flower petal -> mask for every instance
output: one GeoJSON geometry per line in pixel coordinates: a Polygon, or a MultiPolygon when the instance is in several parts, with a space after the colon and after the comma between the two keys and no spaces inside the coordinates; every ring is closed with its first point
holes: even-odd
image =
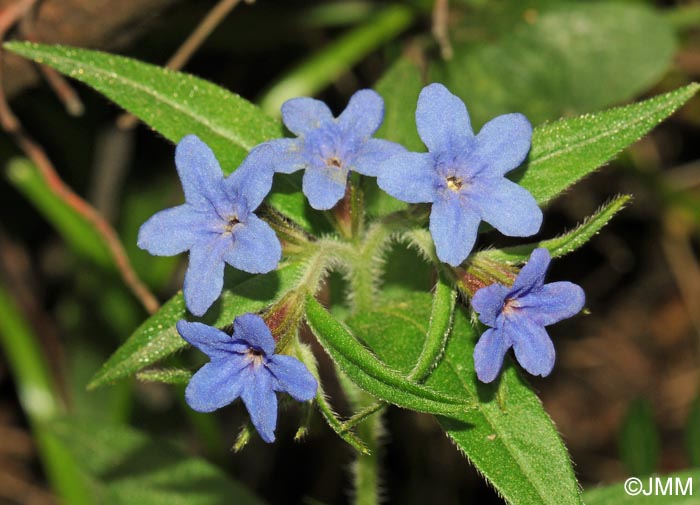
{"type": "Polygon", "coordinates": [[[440,260],[453,266],[458,266],[465,260],[471,251],[475,242],[479,223],[479,216],[469,209],[465,207],[455,198],[441,198],[433,203],[430,218],[430,231],[436,247],[436,253],[440,260]]]}
{"type": "Polygon", "coordinates": [[[237,269],[250,273],[265,273],[275,269],[281,258],[281,245],[275,233],[269,225],[254,214],[250,214],[247,218],[245,223],[240,223],[234,227],[232,236],[233,240],[231,248],[225,251],[224,256],[225,261],[237,269]]]}
{"type": "Polygon", "coordinates": [[[442,152],[449,151],[453,146],[465,144],[474,135],[471,127],[469,115],[465,104],[456,96],[451,93],[441,84],[435,83],[423,88],[419,96],[416,113],[416,123],[420,137],[431,152],[442,152]]]}
{"type": "Polygon", "coordinates": [[[276,391],[285,392],[298,401],[309,401],[315,397],[318,385],[317,381],[304,364],[294,357],[285,355],[277,354],[272,357],[270,362],[267,367],[277,379],[277,383],[274,387],[276,391]]]}
{"type": "Polygon", "coordinates": [[[542,212],[533,196],[525,189],[513,182],[502,177],[496,177],[487,179],[477,178],[469,190],[469,196],[473,206],[479,211],[482,219],[493,226],[502,233],[509,236],[524,237],[533,235],[539,231],[543,218],[542,212]]]}
{"type": "Polygon", "coordinates": [[[269,357],[273,355],[275,348],[275,342],[270,330],[261,317],[255,314],[250,313],[246,313],[235,318],[233,325],[234,326],[233,337],[236,340],[242,340],[248,343],[252,347],[256,347],[260,349],[269,357]]]}
{"type": "Polygon", "coordinates": [[[363,175],[372,176],[376,177],[379,172],[380,165],[392,157],[401,154],[406,153],[406,149],[399,144],[382,139],[369,139],[363,143],[361,150],[351,163],[350,169],[363,175]]]}
{"type": "Polygon", "coordinates": [[[378,167],[377,183],[381,189],[397,199],[410,203],[426,203],[434,201],[436,188],[436,175],[433,157],[428,153],[403,153],[388,159],[378,167]]]}
{"type": "Polygon", "coordinates": [[[303,175],[302,186],[303,192],[306,196],[312,208],[319,210],[327,210],[332,208],[344,195],[347,182],[347,169],[340,168],[334,169],[326,168],[308,167],[303,175]]]}
{"type": "Polygon", "coordinates": [[[222,189],[223,174],[219,164],[213,152],[206,143],[201,140],[195,135],[187,135],[176,145],[175,161],[179,177],[181,181],[186,201],[199,208],[205,208],[222,198],[223,193],[222,189]]]}
{"type": "Polygon", "coordinates": [[[223,285],[223,277],[224,267],[223,252],[226,244],[220,236],[206,243],[193,246],[190,251],[189,263],[184,282],[184,296],[187,308],[193,315],[202,316],[218,297],[221,293],[223,285]]]}
{"type": "Polygon", "coordinates": [[[198,322],[188,322],[184,320],[179,320],[176,325],[177,330],[181,337],[189,343],[208,355],[212,360],[229,356],[235,349],[234,341],[231,336],[222,331],[217,328],[198,322]]]}
{"type": "Polygon", "coordinates": [[[520,294],[523,296],[532,289],[542,286],[551,260],[548,250],[544,248],[538,248],[533,251],[527,263],[523,266],[516,279],[511,290],[511,294],[520,294]]]}
{"type": "Polygon", "coordinates": [[[543,285],[541,289],[530,292],[518,300],[522,311],[530,318],[543,326],[550,325],[573,316],[581,311],[585,303],[585,293],[581,287],[573,283],[565,281],[561,282],[555,282],[543,285]]]}
{"type": "Polygon", "coordinates": [[[191,248],[197,241],[206,240],[207,230],[210,224],[205,213],[199,212],[189,204],[184,204],[179,206],[160,211],[147,220],[139,229],[137,244],[139,248],[146,250],[153,255],[162,256],[169,256],[178,254],[191,248]]]}
{"type": "Polygon", "coordinates": [[[553,368],[555,360],[555,350],[552,342],[544,327],[533,321],[528,317],[509,317],[503,329],[509,336],[512,341],[516,358],[523,368],[531,374],[544,377],[550,374],[553,368]]]}
{"type": "MultiPolygon", "coordinates": [[[[261,144],[268,147],[255,156],[257,157],[253,159],[256,163],[272,165],[275,172],[289,174],[299,170],[303,169],[307,166],[307,162],[303,155],[303,144],[298,138],[280,138],[261,144]]],[[[249,155],[249,158],[257,149],[256,147],[249,155]]]]}
{"type": "Polygon", "coordinates": [[[352,95],[346,108],[337,119],[338,124],[346,134],[361,138],[367,138],[373,135],[378,129],[383,121],[384,111],[384,105],[383,100],[378,93],[370,89],[364,89],[358,91],[352,95]]]}
{"type": "Polygon", "coordinates": [[[498,375],[502,366],[505,355],[511,344],[510,338],[501,330],[490,328],[482,334],[474,349],[474,364],[478,379],[485,383],[491,383],[498,375]]]}
{"type": "Polygon", "coordinates": [[[232,403],[241,393],[244,384],[246,364],[242,357],[237,359],[235,355],[211,361],[198,370],[191,379],[185,391],[185,400],[193,410],[200,412],[211,412],[232,403]]]}
{"type": "Polygon", "coordinates": [[[496,318],[500,315],[503,308],[504,302],[510,290],[511,289],[501,284],[495,283],[482,288],[477,291],[472,298],[471,303],[472,308],[479,314],[479,319],[482,323],[492,327],[496,326],[496,318]]]}
{"type": "Polygon", "coordinates": [[[486,123],[477,135],[472,156],[478,159],[484,167],[485,171],[489,176],[502,175],[519,166],[525,159],[531,146],[532,126],[524,115],[517,113],[500,115],[486,123]]]}
{"type": "Polygon", "coordinates": [[[276,149],[266,143],[254,148],[235,171],[225,179],[224,185],[231,200],[236,201],[240,199],[244,199],[248,211],[252,212],[260,205],[271,189],[277,159],[280,153],[280,149],[276,149]]]}
{"type": "Polygon", "coordinates": [[[300,136],[304,135],[318,128],[322,125],[334,120],[333,116],[330,110],[324,102],[314,99],[306,97],[301,97],[288,100],[282,105],[281,110],[283,121],[286,127],[293,133],[300,136]]]}
{"type": "Polygon", "coordinates": [[[273,389],[273,383],[274,379],[268,370],[261,366],[256,369],[251,375],[251,379],[247,381],[241,396],[245,404],[253,424],[263,440],[268,443],[274,442],[275,438],[274,433],[276,425],[277,415],[277,400],[276,395],[273,389]]]}

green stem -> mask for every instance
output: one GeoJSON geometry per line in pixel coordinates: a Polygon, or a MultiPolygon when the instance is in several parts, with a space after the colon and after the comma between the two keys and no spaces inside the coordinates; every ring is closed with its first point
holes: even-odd
{"type": "Polygon", "coordinates": [[[390,5],[375,14],[363,24],[347,32],[312,56],[273,85],[260,99],[261,106],[265,112],[279,117],[281,104],[292,97],[314,95],[336,79],[368,54],[406,29],[412,22],[414,15],[412,9],[403,5],[390,5]]]}
{"type": "Polygon", "coordinates": [[[48,424],[65,413],[52,384],[51,375],[37,339],[4,287],[0,285],[0,343],[13,376],[16,386],[20,403],[28,418],[37,443],[40,456],[47,476],[52,486],[63,502],[76,505],[89,504],[93,502],[83,477],[78,468],[72,455],[59,439],[48,429],[48,424]]]}
{"type": "Polygon", "coordinates": [[[358,434],[366,443],[371,454],[359,455],[355,462],[355,505],[376,505],[380,502],[379,489],[380,480],[379,476],[380,464],[379,460],[380,454],[380,438],[383,427],[382,425],[381,412],[374,414],[358,426],[358,434]]]}

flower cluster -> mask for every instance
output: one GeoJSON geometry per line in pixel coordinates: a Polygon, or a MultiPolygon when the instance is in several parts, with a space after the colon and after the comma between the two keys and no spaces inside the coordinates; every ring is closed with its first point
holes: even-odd
{"type": "MultiPolygon", "coordinates": [[[[410,203],[431,204],[429,227],[438,259],[456,268],[468,258],[475,242],[481,220],[508,236],[523,237],[538,233],[543,215],[530,192],[504,176],[523,162],[530,149],[532,127],[522,114],[505,114],[490,121],[475,135],[465,104],[440,84],[430,84],[419,95],[415,124],[428,152],[410,152],[397,143],[373,137],[383,121],[383,100],[374,90],[360,90],[352,96],[345,110],[336,118],[323,102],[307,97],[288,100],[281,109],[284,124],[296,138],[273,139],[254,148],[234,172],[225,178],[212,150],[194,134],[184,137],[177,146],[175,160],[186,203],[154,214],[140,229],[137,245],[155,255],[175,255],[189,250],[189,263],[184,282],[185,306],[196,316],[202,316],[222,293],[225,263],[248,273],[264,273],[276,269],[283,251],[273,229],[254,213],[271,190],[274,174],[304,170],[302,190],[313,209],[330,210],[344,198],[350,172],[376,177],[378,186],[394,198],[410,203]]],[[[180,321],[176,327],[182,337],[212,359],[194,375],[186,391],[186,400],[194,410],[210,412],[241,398],[263,440],[273,442],[277,411],[277,392],[285,392],[300,402],[314,398],[318,384],[305,365],[291,356],[275,354],[275,340],[262,318],[251,313],[235,318],[233,336],[205,324],[180,321]]],[[[580,311],[585,300],[581,288],[568,282],[542,283],[550,259],[545,249],[537,249],[511,287],[495,283],[476,292],[471,303],[483,323],[490,326],[476,346],[474,357],[478,378],[487,383],[497,378],[507,349],[513,346],[517,360],[532,374],[548,375],[554,363],[554,349],[544,327],[580,311]]]]}

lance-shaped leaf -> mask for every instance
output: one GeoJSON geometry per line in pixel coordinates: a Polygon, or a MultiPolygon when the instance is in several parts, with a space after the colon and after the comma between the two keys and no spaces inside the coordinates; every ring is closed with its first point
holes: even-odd
{"type": "Polygon", "coordinates": [[[154,382],[179,385],[186,384],[189,382],[193,374],[190,370],[177,368],[164,368],[162,369],[152,369],[141,371],[136,374],[137,379],[143,382],[154,382]]]}
{"type": "Polygon", "coordinates": [[[693,83],[677,90],[637,103],[571,119],[562,120],[536,128],[533,134],[531,151],[527,163],[509,176],[530,192],[540,204],[545,204],[586,175],[610,160],[623,149],[635,142],[682,105],[696,93],[700,85],[693,83]]]}
{"type": "MultiPolygon", "coordinates": [[[[475,408],[453,418],[438,417],[439,422],[450,438],[505,499],[508,503],[520,505],[581,505],[580,494],[567,452],[553,424],[537,397],[520,377],[513,365],[507,365],[499,381],[494,384],[483,384],[478,381],[473,367],[473,352],[477,334],[464,311],[457,310],[453,328],[444,356],[425,384],[441,393],[463,397],[475,402],[475,408]]],[[[403,292],[401,297],[377,306],[375,310],[356,315],[348,321],[355,334],[368,344],[377,355],[389,365],[405,372],[410,371],[420,355],[430,316],[430,299],[427,294],[419,293],[410,294],[403,292]]]]}
{"type": "Polygon", "coordinates": [[[464,399],[456,395],[442,394],[408,379],[402,374],[386,365],[364,346],[312,296],[307,296],[306,305],[306,320],[314,334],[339,367],[357,386],[380,399],[403,408],[424,412],[446,414],[451,415],[464,412],[472,407],[473,401],[464,399]]]}
{"type": "MultiPolygon", "coordinates": [[[[130,376],[187,346],[187,342],[182,339],[175,328],[176,322],[189,317],[181,291],[163,305],[159,311],[147,319],[109,359],[91,381],[88,387],[93,388],[130,376]]],[[[203,321],[213,326],[222,327],[230,325],[235,317],[244,313],[259,311],[279,298],[295,286],[304,269],[304,265],[299,263],[287,263],[275,271],[262,275],[237,275],[238,280],[226,280],[221,297],[209,311],[203,321]]]]}
{"type": "Polygon", "coordinates": [[[558,237],[534,243],[526,244],[500,249],[491,249],[482,251],[476,254],[476,258],[484,258],[494,261],[511,264],[521,264],[527,261],[534,249],[539,248],[546,248],[553,258],[561,257],[576,250],[587,242],[603,228],[612,218],[618,212],[630,201],[631,197],[627,195],[621,195],[614,199],[604,206],[574,229],[558,237]]]}
{"type": "MultiPolygon", "coordinates": [[[[137,117],[172,142],[179,142],[186,134],[196,134],[213,149],[225,174],[234,171],[250,149],[265,141],[283,136],[283,129],[280,122],[266,115],[256,106],[238,95],[207,81],[185,73],[173,71],[125,57],[85,49],[23,42],[8,42],[4,47],[8,50],[53,68],[92,87],[137,117]]],[[[309,210],[301,192],[284,197],[279,209],[307,229],[312,225],[306,218],[309,210]]],[[[274,207],[279,202],[273,198],[270,202],[274,207]]]]}

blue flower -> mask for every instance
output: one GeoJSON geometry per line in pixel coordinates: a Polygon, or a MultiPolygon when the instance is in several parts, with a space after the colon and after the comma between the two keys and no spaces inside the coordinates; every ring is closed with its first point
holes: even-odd
{"type": "MultiPolygon", "coordinates": [[[[202,316],[222,292],[224,263],[250,273],[264,273],[275,269],[281,257],[281,246],[273,230],[253,213],[270,191],[274,172],[271,167],[248,157],[234,173],[225,179],[212,150],[196,136],[190,135],[183,138],[177,146],[175,159],[178,172],[184,191],[186,203],[157,213],[141,226],[138,237],[138,246],[154,255],[171,256],[189,250],[189,264],[184,281],[184,296],[188,310],[198,316],[202,316]]],[[[252,151],[265,151],[267,147],[261,146],[252,151]]]]}
{"type": "Polygon", "coordinates": [[[440,260],[456,267],[465,260],[473,247],[480,221],[485,220],[507,236],[531,236],[539,230],[542,220],[542,213],[532,195],[525,189],[505,178],[504,174],[520,165],[529,151],[532,129],[527,119],[521,114],[508,114],[497,117],[485,124],[478,134],[474,136],[466,107],[460,99],[452,94],[442,84],[432,84],[421,90],[416,111],[416,121],[419,134],[429,153],[404,153],[393,157],[380,166],[377,182],[382,189],[396,198],[411,203],[432,203],[430,230],[440,260]]]}
{"type": "Polygon", "coordinates": [[[378,165],[391,156],[406,151],[398,144],[380,139],[371,138],[382,123],[384,111],[383,101],[376,92],[366,89],[357,92],[352,96],[345,110],[338,118],[334,118],[328,107],[321,101],[305,97],[291,99],[284,103],[281,110],[284,124],[297,138],[276,139],[266,143],[272,149],[255,153],[261,158],[256,161],[262,164],[273,164],[276,172],[289,173],[304,169],[302,188],[312,208],[319,210],[331,209],[344,196],[349,170],[365,175],[376,176],[378,165]]]}
{"type": "Polygon", "coordinates": [[[275,440],[274,432],[277,418],[277,401],[276,392],[285,392],[298,401],[308,401],[314,398],[318,386],[316,380],[303,363],[293,357],[274,353],[275,342],[269,329],[261,317],[253,314],[244,314],[233,320],[233,337],[218,329],[201,323],[181,321],[177,322],[177,330],[185,340],[209,356],[210,361],[194,374],[185,390],[185,399],[192,409],[201,412],[211,412],[229,404],[239,397],[243,400],[252,422],[262,439],[269,443],[275,440]]]}
{"type": "Polygon", "coordinates": [[[479,320],[490,328],[482,334],[474,350],[474,361],[478,378],[483,382],[491,382],[497,377],[508,349],[512,346],[518,361],[532,375],[548,376],[554,366],[555,356],[554,346],[544,327],[573,316],[581,311],[585,302],[585,295],[581,287],[570,282],[557,282],[544,284],[544,278],[550,262],[550,255],[546,249],[540,248],[533,251],[527,264],[521,270],[511,288],[498,283],[479,289],[472,298],[471,305],[479,315],[479,320]]]}

